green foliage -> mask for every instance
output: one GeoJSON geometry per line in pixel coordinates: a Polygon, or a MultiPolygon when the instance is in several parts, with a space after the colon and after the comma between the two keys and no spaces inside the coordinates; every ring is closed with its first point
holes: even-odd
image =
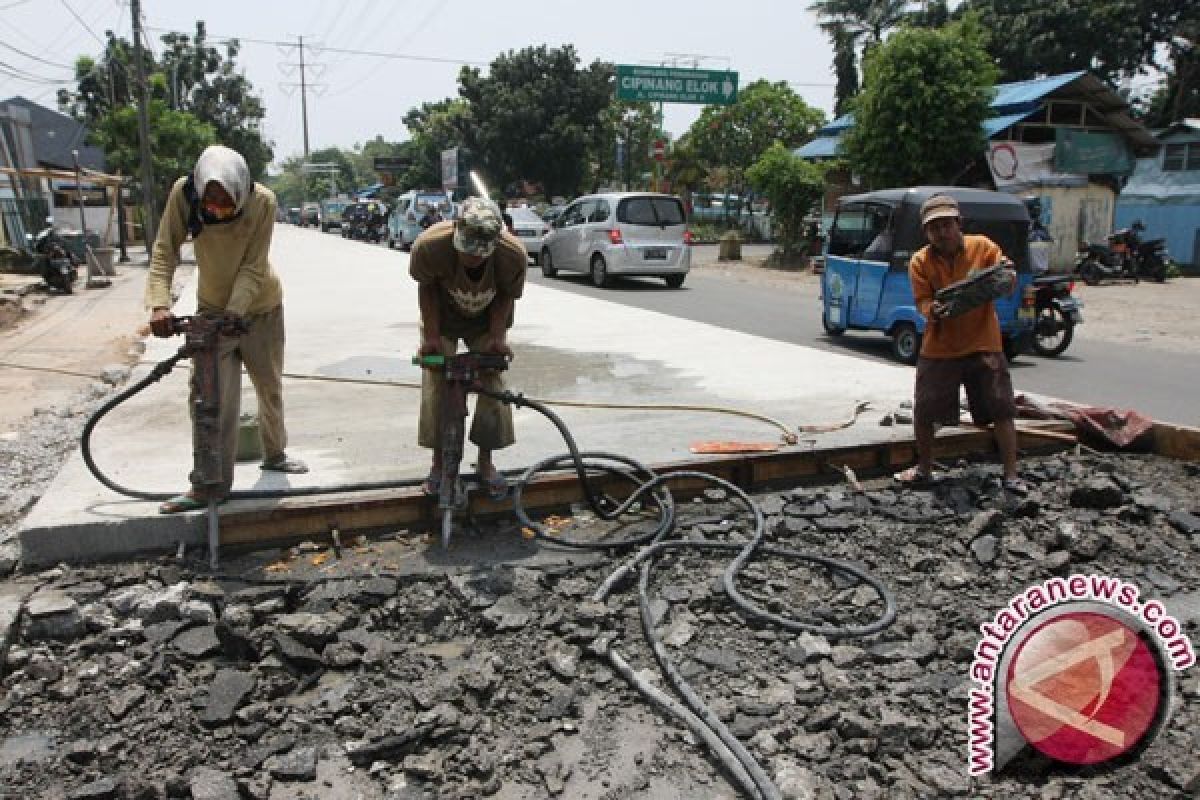
{"type": "Polygon", "coordinates": [[[853,104],[857,122],[843,139],[843,150],[853,169],[875,187],[953,182],[983,152],[985,141],[981,126],[988,114],[996,73],[982,44],[982,32],[971,17],[939,30],[909,28],[896,33],[867,57],[865,88],[853,104]]]}
{"type": "Polygon", "coordinates": [[[504,186],[523,179],[541,183],[547,196],[576,194],[583,186],[589,172],[589,162],[602,147],[611,147],[611,138],[606,140],[603,114],[611,103],[614,66],[597,61],[582,70],[574,47],[548,48],[543,45],[505,53],[493,59],[486,77],[476,68],[464,67],[459,76],[459,94],[468,106],[467,123],[460,128],[465,144],[474,154],[492,186],[504,186]]]}
{"type": "Polygon", "coordinates": [[[806,104],[786,83],[760,80],[750,84],[740,92],[735,103],[728,106],[706,106],[687,134],[687,142],[702,162],[709,166],[724,166],[729,168],[733,187],[741,189],[747,171],[776,141],[787,147],[795,147],[807,142],[824,122],[824,113],[806,104]]]}
{"type": "Polygon", "coordinates": [[[819,26],[829,35],[834,48],[834,69],[837,81],[835,92],[835,115],[839,116],[847,111],[849,103],[859,90],[860,84],[857,65],[860,53],[865,54],[883,42],[886,35],[905,20],[911,3],[906,0],[816,0],[807,9],[817,14],[819,26]]]}
{"type": "MultiPolygon", "coordinates": [[[[189,172],[204,145],[219,142],[243,154],[255,180],[262,180],[273,153],[258,128],[266,111],[236,62],[240,47],[236,41],[227,42],[223,53],[207,44],[204,22],[197,22],[195,37],[170,32],[161,38],[165,46],[160,62],[147,49],[143,50],[152,143],[151,148],[159,203],[165,198],[165,192],[179,176],[189,172]]],[[[75,61],[75,91],[60,90],[57,97],[60,109],[82,122],[89,130],[93,142],[104,148],[110,169],[140,177],[139,143],[134,109],[138,103],[133,43],[108,31],[104,51],[98,59],[83,55],[75,61]]]]}
{"type": "Polygon", "coordinates": [[[1189,14],[1195,19],[1196,0],[1090,0],[1086,2],[1054,2],[1032,3],[1027,0],[965,0],[956,11],[956,16],[975,11],[983,25],[991,34],[988,49],[1000,69],[1002,81],[1014,81],[1078,70],[1087,70],[1110,82],[1155,64],[1156,48],[1171,41],[1189,14]]]}
{"type": "MultiPolygon", "coordinates": [[[[162,99],[151,99],[147,108],[151,141],[152,164],[155,177],[155,191],[159,198],[165,198],[170,188],[179,177],[191,171],[204,148],[217,141],[215,128],[189,113],[170,109],[162,99]]],[[[102,115],[91,134],[97,144],[104,148],[109,170],[126,175],[138,175],[140,167],[137,112],[133,106],[125,106],[102,115]]]]}
{"type": "Polygon", "coordinates": [[[1167,48],[1170,64],[1165,71],[1165,80],[1146,102],[1134,106],[1144,124],[1150,127],[1164,127],[1183,119],[1200,117],[1200,38],[1200,6],[1193,5],[1190,16],[1184,20],[1168,43],[1167,48]]]}
{"type": "Polygon", "coordinates": [[[463,131],[468,125],[468,104],[463,99],[447,99],[433,103],[425,103],[419,108],[412,109],[404,116],[403,121],[411,135],[406,154],[413,158],[414,164],[401,179],[403,184],[413,188],[437,187],[442,185],[441,154],[444,150],[464,144],[463,131]]]}
{"type": "Polygon", "coordinates": [[[224,44],[224,53],[208,44],[205,23],[197,20],[194,36],[170,32],[161,37],[165,47],[157,69],[174,108],[189,112],[213,126],[217,133],[218,141],[242,154],[256,180],[261,180],[273,156],[272,148],[262,137],[259,128],[266,109],[237,64],[240,47],[238,40],[230,40],[224,44]]]}
{"type": "Polygon", "coordinates": [[[665,175],[670,184],[672,192],[682,198],[690,198],[691,194],[704,188],[708,176],[708,172],[689,140],[685,137],[671,149],[665,175]]]}
{"type": "Polygon", "coordinates": [[[601,115],[601,124],[593,151],[588,160],[593,167],[592,173],[587,182],[593,188],[601,184],[637,186],[642,175],[653,172],[654,162],[650,152],[654,141],[658,138],[658,126],[657,115],[654,105],[650,103],[621,101],[614,98],[601,115]],[[624,154],[623,164],[618,165],[616,159],[617,142],[621,142],[624,154]]]}
{"type": "Polygon", "coordinates": [[[824,170],[817,165],[796,157],[786,145],[776,142],[747,171],[747,178],[753,186],[767,197],[771,205],[772,215],[778,231],[778,244],[785,262],[798,252],[802,234],[804,218],[819,202],[824,190],[824,170]]]}

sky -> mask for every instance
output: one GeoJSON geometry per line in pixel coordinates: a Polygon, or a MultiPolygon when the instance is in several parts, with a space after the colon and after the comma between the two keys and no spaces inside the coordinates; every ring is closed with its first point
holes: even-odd
{"type": "MultiPolygon", "coordinates": [[[[613,1],[595,4],[564,0],[519,3],[446,0],[142,0],[142,14],[151,46],[161,53],[161,36],[168,30],[193,33],[197,19],[205,20],[210,39],[239,38],[243,44],[237,62],[265,103],[264,134],[274,143],[276,162],[303,153],[304,140],[299,85],[299,37],[303,37],[307,81],[316,84],[307,92],[309,146],[313,150],[328,146],[351,147],[381,135],[390,142],[409,138],[401,119],[409,109],[457,95],[457,74],[463,63],[485,68],[498,54],[531,46],[574,46],[584,66],[596,60],[635,65],[667,64],[738,72],[740,88],[759,78],[788,82],[806,102],[831,116],[833,103],[832,47],[803,2],[752,0],[743,3],[702,0],[666,3],[613,1]]],[[[70,81],[75,57],[101,54],[106,29],[131,38],[131,13],[128,0],[0,0],[0,100],[19,95],[55,109],[55,81],[70,81]]],[[[702,105],[665,104],[664,128],[674,136],[682,135],[699,115],[702,105]]]]}

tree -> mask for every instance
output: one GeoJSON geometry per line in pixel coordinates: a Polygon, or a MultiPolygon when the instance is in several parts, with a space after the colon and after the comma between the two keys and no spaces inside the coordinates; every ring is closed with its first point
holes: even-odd
{"type": "MultiPolygon", "coordinates": [[[[194,168],[195,159],[206,144],[220,143],[238,150],[246,159],[255,180],[262,180],[273,153],[258,129],[265,110],[235,61],[240,48],[235,40],[228,43],[223,54],[206,44],[204,22],[198,22],[195,38],[173,32],[161,37],[166,47],[160,64],[147,48],[143,50],[152,143],[151,149],[160,206],[173,180],[194,168]]],[[[86,126],[93,142],[104,148],[108,163],[126,174],[139,175],[140,159],[128,160],[127,155],[138,151],[137,125],[127,125],[136,101],[133,43],[106,30],[106,45],[100,57],[80,56],[75,63],[76,90],[59,90],[58,106],[86,126]]]]}
{"type": "Polygon", "coordinates": [[[402,184],[412,187],[438,187],[442,186],[441,155],[444,150],[465,144],[463,131],[467,126],[468,106],[465,100],[448,98],[434,103],[425,103],[419,108],[411,109],[402,119],[411,136],[406,153],[413,159],[413,165],[402,177],[402,184]]]}
{"type": "Polygon", "coordinates": [[[829,35],[834,47],[834,69],[837,82],[835,93],[835,114],[840,115],[845,112],[848,102],[857,94],[860,84],[857,67],[860,51],[863,56],[884,41],[885,36],[907,17],[908,0],[816,0],[807,9],[817,14],[819,26],[829,35]]]}
{"type": "Polygon", "coordinates": [[[805,216],[818,204],[824,189],[824,174],[822,168],[795,156],[788,147],[776,142],[747,171],[747,177],[751,184],[765,195],[771,203],[772,217],[778,229],[779,258],[782,263],[790,263],[799,251],[805,216]]]}
{"type": "Polygon", "coordinates": [[[746,171],[776,142],[794,148],[808,141],[825,121],[823,112],[807,105],[786,83],[761,80],[753,82],[740,92],[734,104],[726,106],[706,106],[687,134],[688,140],[699,158],[709,167],[724,166],[729,168],[734,187],[740,190],[744,184],[746,171]]]}
{"type": "MultiPolygon", "coordinates": [[[[161,199],[166,197],[171,187],[178,178],[190,172],[203,149],[217,141],[215,129],[191,114],[170,109],[164,101],[156,98],[149,101],[147,109],[151,141],[150,148],[155,181],[155,194],[161,199]]],[[[140,165],[137,112],[133,106],[125,106],[103,114],[89,136],[105,150],[108,169],[126,175],[137,175],[140,165]]]]}
{"type": "Polygon", "coordinates": [[[158,70],[167,82],[173,107],[191,113],[213,126],[221,143],[236,150],[243,155],[255,179],[260,181],[273,157],[272,147],[262,138],[260,127],[266,109],[237,64],[241,44],[235,39],[226,41],[223,54],[207,43],[205,22],[197,20],[195,37],[170,32],[161,37],[165,46],[158,70]]]}
{"type": "Polygon", "coordinates": [[[654,162],[651,155],[652,144],[659,136],[657,114],[653,104],[645,102],[627,102],[614,98],[602,114],[596,142],[588,161],[596,164],[590,187],[595,188],[605,182],[633,187],[640,185],[642,176],[654,170],[654,162]],[[620,164],[617,158],[618,147],[621,152],[620,164]]]}
{"type": "Polygon", "coordinates": [[[670,183],[672,192],[681,198],[690,214],[692,206],[691,195],[704,187],[707,176],[707,171],[688,138],[684,137],[672,147],[668,161],[665,176],[670,183]]]}
{"type": "Polygon", "coordinates": [[[575,194],[582,187],[589,170],[589,160],[603,141],[603,113],[611,102],[614,66],[598,61],[581,70],[574,47],[550,48],[542,45],[500,55],[493,60],[486,77],[476,68],[464,67],[459,74],[459,96],[467,102],[469,124],[462,129],[466,145],[475,153],[493,186],[502,186],[522,179],[541,183],[547,196],[575,194]]]}
{"type": "Polygon", "coordinates": [[[1170,62],[1165,79],[1143,107],[1138,109],[1142,121],[1149,127],[1164,127],[1187,118],[1200,117],[1200,39],[1200,8],[1194,7],[1191,17],[1182,24],[1168,43],[1170,62]]]}
{"type": "Polygon", "coordinates": [[[843,149],[853,169],[863,175],[872,186],[902,186],[926,183],[951,183],[980,156],[986,146],[982,128],[993,95],[996,70],[984,48],[982,32],[973,17],[939,30],[910,28],[896,33],[866,58],[866,86],[855,102],[855,126],[844,136],[843,149]]]}
{"type": "Polygon", "coordinates": [[[1112,81],[1156,64],[1156,52],[1162,43],[1169,41],[1190,12],[1194,19],[1195,0],[1091,0],[1087,2],[1053,2],[1033,3],[1028,0],[965,0],[956,11],[957,16],[974,12],[991,35],[988,48],[1005,81],[1015,81],[1079,70],[1089,70],[1104,80],[1112,81]]]}

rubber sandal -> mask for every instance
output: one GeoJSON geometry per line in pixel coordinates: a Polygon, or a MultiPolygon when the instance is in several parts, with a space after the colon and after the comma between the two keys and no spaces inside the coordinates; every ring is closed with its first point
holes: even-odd
{"type": "Polygon", "coordinates": [[[894,481],[905,487],[914,488],[919,488],[932,486],[938,483],[942,480],[942,475],[935,471],[931,474],[927,474],[920,470],[918,466],[914,466],[893,475],[894,481]]]}
{"type": "Polygon", "coordinates": [[[504,475],[496,471],[489,477],[480,476],[480,479],[489,499],[496,502],[502,501],[507,497],[509,488],[508,482],[504,475]]]}
{"type": "Polygon", "coordinates": [[[420,488],[425,495],[432,496],[436,496],[440,494],[441,478],[440,467],[437,471],[431,470],[423,481],[420,488]]]}
{"type": "Polygon", "coordinates": [[[160,514],[169,514],[182,513],[205,509],[207,506],[207,501],[201,500],[188,494],[182,494],[171,498],[160,505],[158,509],[160,514]]]}
{"type": "Polygon", "coordinates": [[[1002,480],[1002,488],[1007,492],[1021,496],[1027,495],[1031,488],[1024,481],[1019,478],[1013,478],[1002,480]]]}
{"type": "Polygon", "coordinates": [[[284,456],[279,459],[268,462],[265,461],[259,465],[261,470],[278,472],[292,474],[303,474],[308,472],[309,468],[304,462],[297,459],[291,459],[284,456]]]}

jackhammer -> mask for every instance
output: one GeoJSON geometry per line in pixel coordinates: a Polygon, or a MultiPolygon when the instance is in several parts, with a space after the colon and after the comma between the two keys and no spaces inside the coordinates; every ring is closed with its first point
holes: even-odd
{"type": "Polygon", "coordinates": [[[227,490],[222,472],[222,452],[220,430],[220,395],[218,361],[218,344],[221,336],[239,336],[248,329],[242,319],[225,315],[203,314],[171,318],[170,335],[185,334],[185,341],[179,353],[192,359],[193,367],[191,378],[193,428],[194,432],[193,453],[194,467],[189,479],[194,487],[202,487],[207,499],[207,526],[210,566],[215,571],[219,558],[219,520],[217,508],[227,490]]]}
{"type": "Polygon", "coordinates": [[[443,374],[444,382],[439,410],[441,426],[440,459],[441,467],[437,506],[442,516],[441,539],[443,549],[448,549],[452,532],[454,512],[467,509],[469,492],[481,488],[482,483],[478,475],[465,480],[459,471],[463,455],[468,393],[485,391],[480,379],[485,372],[498,372],[508,369],[508,359],[505,355],[469,352],[448,357],[440,354],[412,357],[413,364],[426,369],[440,370],[443,374]]]}

